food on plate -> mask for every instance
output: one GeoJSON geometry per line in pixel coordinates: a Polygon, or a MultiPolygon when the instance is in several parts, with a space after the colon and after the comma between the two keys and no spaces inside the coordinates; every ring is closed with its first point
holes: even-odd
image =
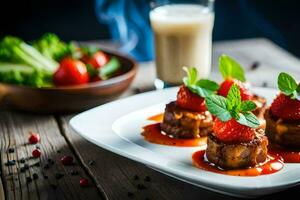
{"type": "Polygon", "coordinates": [[[4,37],[0,42],[0,82],[27,86],[40,87],[66,86],[73,85],[86,84],[89,82],[102,81],[118,75],[120,68],[120,63],[118,59],[114,57],[111,57],[99,49],[91,47],[80,47],[71,42],[69,43],[65,43],[54,34],[47,33],[39,39],[28,44],[19,38],[11,36],[4,37]]]}
{"type": "Polygon", "coordinates": [[[161,129],[167,134],[175,138],[198,138],[202,136],[205,136],[212,131],[212,126],[213,122],[212,115],[208,111],[205,105],[205,97],[210,95],[216,92],[219,87],[216,83],[210,80],[204,79],[198,80],[197,70],[194,68],[189,69],[187,68],[183,68],[187,73],[187,77],[184,78],[184,85],[181,86],[177,94],[177,100],[167,104],[165,110],[163,120],[161,124],[161,129]]]}
{"type": "Polygon", "coordinates": [[[175,138],[198,138],[202,136],[205,136],[212,131],[212,124],[213,120],[211,114],[207,111],[192,111],[185,109],[181,108],[176,102],[172,102],[167,104],[165,109],[163,121],[161,124],[161,129],[167,134],[175,138]]]}
{"type": "MultiPolygon", "coordinates": [[[[263,120],[263,116],[266,108],[266,99],[255,94],[248,88],[248,84],[246,81],[245,74],[243,69],[239,63],[232,58],[227,55],[222,55],[219,59],[219,69],[224,79],[224,80],[220,85],[220,87],[218,91],[218,94],[224,97],[226,97],[230,89],[233,84],[237,85],[239,89],[242,101],[249,100],[253,101],[257,106],[257,108],[252,112],[261,120],[263,120]]],[[[265,123],[261,123],[263,127],[263,125],[265,123]]]]}
{"type": "Polygon", "coordinates": [[[152,124],[143,128],[143,136],[147,141],[160,144],[180,146],[198,146],[205,143],[206,138],[205,136],[212,131],[213,120],[212,116],[208,111],[205,105],[205,97],[215,93],[219,87],[218,84],[211,80],[203,79],[198,80],[197,70],[194,68],[187,69],[185,66],[184,69],[187,73],[187,77],[183,79],[184,84],[179,89],[176,100],[167,104],[163,116],[159,115],[148,118],[151,120],[163,119],[161,123],[152,124]]]}
{"type": "Polygon", "coordinates": [[[249,100],[242,101],[242,97],[240,94],[240,89],[237,84],[233,84],[229,91],[226,99],[220,96],[215,96],[207,97],[206,102],[209,111],[216,116],[215,122],[213,127],[213,131],[210,135],[209,133],[206,154],[208,160],[216,165],[226,169],[232,169],[250,167],[255,166],[265,161],[267,157],[267,151],[268,139],[264,135],[264,131],[258,128],[260,124],[258,120],[251,111],[256,109],[256,104],[249,100]]]}
{"type": "Polygon", "coordinates": [[[273,145],[273,151],[279,154],[283,157],[286,162],[300,162],[300,153],[298,152],[300,148],[300,86],[293,77],[286,73],[283,72],[278,75],[278,87],[280,92],[277,96],[273,101],[271,105],[266,111],[265,115],[266,123],[266,133],[269,139],[273,145]],[[278,145],[276,149],[274,144],[278,145]]]}
{"type": "Polygon", "coordinates": [[[283,72],[278,75],[278,85],[280,92],[276,98],[273,101],[271,105],[267,110],[265,116],[267,124],[266,125],[266,133],[270,140],[275,143],[283,146],[290,147],[295,147],[300,148],[300,92],[300,87],[293,77],[283,72]]]}
{"type": "Polygon", "coordinates": [[[228,91],[227,98],[222,97],[224,96],[213,95],[206,97],[206,105],[208,110],[216,117],[213,126],[213,132],[208,135],[207,148],[204,156],[204,151],[196,152],[193,156],[193,160],[195,165],[200,168],[216,172],[234,175],[239,175],[254,176],[264,174],[273,173],[279,170],[283,167],[283,163],[280,157],[272,156],[268,156],[268,140],[264,133],[263,129],[259,128],[260,123],[256,116],[251,111],[256,110],[256,104],[250,100],[246,100],[242,101],[242,97],[240,93],[239,85],[233,84],[228,91]],[[204,160],[206,155],[207,161],[204,160]]]}

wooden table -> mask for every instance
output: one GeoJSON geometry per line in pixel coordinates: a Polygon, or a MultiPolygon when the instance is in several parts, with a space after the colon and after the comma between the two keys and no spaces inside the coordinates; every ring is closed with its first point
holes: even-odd
{"type": "MultiPolygon", "coordinates": [[[[144,165],[119,156],[98,147],[85,140],[71,130],[68,124],[69,119],[75,115],[39,115],[5,110],[1,110],[0,115],[1,172],[2,186],[0,184],[0,199],[14,199],[114,199],[118,200],[131,199],[173,199],[234,199],[233,197],[225,196],[196,187],[169,177],[153,170],[144,165]],[[27,143],[29,131],[38,132],[41,136],[41,142],[38,146],[43,154],[40,159],[31,159],[31,152],[36,146],[27,143]],[[65,155],[72,155],[75,160],[75,164],[71,166],[63,166],[59,159],[65,155]],[[81,177],[89,179],[89,186],[83,188],[78,184],[81,177]],[[6,166],[7,160],[16,160],[15,165],[6,166]],[[30,181],[34,174],[38,174],[38,179],[30,181]],[[24,164],[29,164],[29,169],[24,169],[24,164]],[[25,163],[20,161],[25,158],[25,163]]],[[[227,53],[240,61],[247,70],[247,77],[254,85],[276,87],[276,77],[279,71],[288,71],[300,79],[300,61],[269,41],[264,39],[239,40],[238,41],[222,42],[214,44],[212,79],[221,80],[216,69],[218,56],[223,53],[227,53]]],[[[149,90],[153,88],[154,73],[154,63],[141,63],[138,74],[132,86],[122,97],[149,90]]],[[[288,194],[300,195],[299,188],[292,188],[287,191],[265,197],[265,199],[282,199],[288,194]]],[[[101,124],[101,118],[98,123],[101,124]]]]}

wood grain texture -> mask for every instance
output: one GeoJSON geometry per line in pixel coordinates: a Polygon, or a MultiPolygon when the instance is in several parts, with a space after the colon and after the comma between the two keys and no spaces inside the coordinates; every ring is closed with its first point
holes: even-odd
{"type": "Polygon", "coordinates": [[[76,160],[74,166],[63,166],[60,161],[61,155],[73,155],[64,138],[60,133],[58,126],[54,117],[42,115],[34,115],[9,112],[0,112],[0,118],[1,164],[2,176],[5,188],[6,198],[10,200],[29,199],[92,199],[99,194],[97,188],[93,186],[82,188],[78,185],[80,177],[89,178],[76,160]],[[37,145],[28,144],[29,131],[38,132],[41,136],[41,141],[39,145],[42,155],[39,159],[31,157],[32,150],[36,148],[37,145]],[[25,165],[20,162],[21,158],[25,158],[25,163],[29,165],[29,169],[21,173],[21,168],[25,165]],[[51,158],[55,163],[48,169],[44,169],[44,166],[49,163],[47,159],[51,158]],[[29,183],[26,181],[27,177],[33,178],[34,173],[38,174],[39,178],[29,183]],[[70,170],[76,170],[81,174],[77,176],[70,176],[70,170]],[[15,160],[16,164],[12,166],[6,166],[7,160],[15,160]],[[55,177],[58,172],[64,175],[62,178],[58,179],[55,177]],[[9,153],[8,148],[14,148],[14,153],[9,153]],[[40,167],[33,165],[40,162],[40,167]],[[44,176],[48,177],[46,180],[44,176]]]}

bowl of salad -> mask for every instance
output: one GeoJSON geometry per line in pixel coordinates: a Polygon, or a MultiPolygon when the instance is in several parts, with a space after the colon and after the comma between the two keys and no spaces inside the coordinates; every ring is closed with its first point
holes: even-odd
{"type": "Polygon", "coordinates": [[[80,46],[73,42],[66,43],[53,33],[47,33],[40,38],[30,43],[26,43],[22,39],[11,36],[4,37],[0,42],[0,103],[14,109],[44,113],[60,113],[81,111],[115,99],[118,96],[128,88],[135,76],[137,69],[136,63],[131,59],[120,54],[106,51],[90,46],[80,46]]]}

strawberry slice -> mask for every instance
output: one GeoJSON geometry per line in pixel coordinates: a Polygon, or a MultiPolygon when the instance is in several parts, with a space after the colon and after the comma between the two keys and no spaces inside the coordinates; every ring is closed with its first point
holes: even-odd
{"type": "Polygon", "coordinates": [[[243,125],[239,123],[233,118],[225,122],[223,122],[217,118],[216,119],[213,128],[214,134],[219,140],[225,143],[236,143],[249,142],[253,140],[255,136],[255,128],[253,128],[243,125]]]}
{"type": "Polygon", "coordinates": [[[287,96],[282,93],[280,93],[276,98],[271,105],[270,109],[272,114],[275,116],[276,116],[285,120],[289,120],[293,121],[296,120],[300,120],[300,101],[296,99],[292,99],[288,96],[287,96]]]}
{"type": "Polygon", "coordinates": [[[237,85],[239,88],[242,101],[247,100],[249,100],[253,98],[253,96],[252,92],[248,90],[244,84],[240,81],[235,79],[226,79],[220,86],[219,91],[218,89],[218,94],[222,96],[227,97],[227,95],[230,89],[233,84],[237,85]]]}
{"type": "Polygon", "coordinates": [[[193,111],[201,112],[202,111],[206,111],[207,109],[205,105],[205,99],[192,92],[185,86],[181,86],[177,94],[177,105],[183,108],[193,111]]]}

